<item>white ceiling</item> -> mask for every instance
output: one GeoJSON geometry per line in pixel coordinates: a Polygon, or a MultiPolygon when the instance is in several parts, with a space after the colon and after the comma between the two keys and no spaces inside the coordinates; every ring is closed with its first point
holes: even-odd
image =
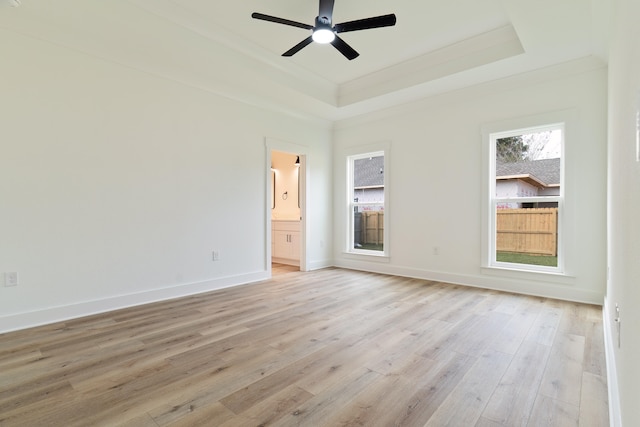
{"type": "Polygon", "coordinates": [[[341,34],[342,38],[361,54],[357,59],[348,62],[333,46],[311,44],[289,59],[280,55],[308,36],[307,30],[253,19],[250,13],[259,12],[313,25],[318,9],[318,0],[247,0],[232,2],[203,0],[22,0],[19,7],[0,6],[0,30],[65,47],[245,102],[297,115],[331,121],[343,119],[436,94],[576,60],[603,61],[606,56],[606,23],[608,0],[462,0],[448,1],[422,0],[335,0],[334,23],[392,13],[397,15],[397,26],[341,34]]]}

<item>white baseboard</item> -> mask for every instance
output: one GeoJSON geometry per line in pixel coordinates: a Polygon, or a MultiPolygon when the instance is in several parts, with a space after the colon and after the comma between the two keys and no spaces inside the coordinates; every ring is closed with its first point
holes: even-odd
{"type": "Polygon", "coordinates": [[[546,283],[542,281],[520,280],[509,277],[503,277],[481,274],[476,275],[447,273],[392,265],[384,263],[370,262],[347,259],[339,259],[334,261],[336,267],[373,272],[448,283],[467,286],[522,294],[598,305],[602,305],[602,293],[592,292],[576,289],[571,286],[553,283],[546,283]]]}
{"type": "Polygon", "coordinates": [[[187,296],[255,282],[268,279],[268,274],[265,270],[258,272],[175,286],[132,294],[117,296],[104,299],[48,308],[41,310],[4,316],[0,316],[0,333],[24,329],[82,317],[135,306],[187,296]]]}
{"type": "Polygon", "coordinates": [[[307,265],[308,270],[310,271],[322,269],[331,267],[335,266],[332,260],[325,260],[323,261],[317,261],[309,262],[307,265]]]}
{"type": "Polygon", "coordinates": [[[622,423],[617,371],[615,355],[615,340],[612,335],[615,325],[612,324],[612,315],[609,311],[609,307],[606,296],[605,297],[603,308],[603,325],[604,333],[605,355],[607,371],[608,398],[609,402],[609,409],[610,427],[622,427],[622,423]]]}

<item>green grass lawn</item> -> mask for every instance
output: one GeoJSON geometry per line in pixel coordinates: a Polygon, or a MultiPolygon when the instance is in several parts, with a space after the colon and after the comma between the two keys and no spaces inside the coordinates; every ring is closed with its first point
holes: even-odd
{"type": "Polygon", "coordinates": [[[374,244],[371,243],[367,244],[362,244],[356,249],[372,250],[379,251],[383,251],[383,244],[374,244]]]}
{"type": "Polygon", "coordinates": [[[557,267],[557,256],[551,256],[531,255],[519,253],[505,252],[497,252],[496,257],[497,262],[503,262],[523,264],[544,266],[548,266],[557,267]]]}

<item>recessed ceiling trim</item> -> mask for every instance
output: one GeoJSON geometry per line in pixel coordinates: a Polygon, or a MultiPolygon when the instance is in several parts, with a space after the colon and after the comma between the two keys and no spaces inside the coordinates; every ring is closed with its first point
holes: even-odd
{"type": "MultiPolygon", "coordinates": [[[[507,92],[557,79],[561,79],[580,75],[598,70],[606,70],[606,64],[597,57],[591,55],[585,57],[532,70],[525,66],[520,73],[507,73],[499,79],[494,69],[501,66],[497,64],[491,64],[487,66],[492,69],[489,73],[490,78],[483,81],[477,81],[467,86],[454,82],[449,90],[439,91],[443,86],[440,81],[423,85],[426,91],[416,90],[418,93],[413,101],[391,103],[388,99],[394,95],[383,98],[387,108],[370,108],[365,111],[353,111],[349,114],[334,120],[334,130],[369,124],[391,117],[403,117],[432,108],[441,109],[444,105],[448,106],[467,102],[471,99],[491,96],[499,92],[507,92]],[[434,86],[432,92],[427,91],[429,86],[434,86]]],[[[346,109],[357,109],[364,103],[346,109]]]]}
{"type": "Polygon", "coordinates": [[[508,25],[459,42],[352,81],[339,85],[338,106],[342,107],[424,83],[511,57],[524,53],[524,49],[513,27],[508,25]]]}
{"type": "MultiPolygon", "coordinates": [[[[544,67],[592,54],[594,50],[606,59],[606,43],[588,39],[588,34],[606,34],[606,19],[591,23],[589,16],[604,9],[605,0],[593,0],[599,7],[593,9],[590,2],[563,3],[562,14],[556,10],[554,0],[543,0],[544,6],[494,0],[488,14],[482,15],[456,13],[456,6],[447,5],[442,24],[433,17],[428,32],[419,16],[424,5],[406,3],[399,26],[388,35],[373,32],[360,41],[357,31],[348,39],[379,56],[363,55],[362,62],[349,63],[332,52],[326,58],[319,45],[293,61],[264,46],[278,45],[278,39],[287,46],[287,38],[278,31],[257,38],[249,15],[258,1],[228,3],[223,15],[219,4],[202,0],[60,0],[61,4],[49,2],[23,2],[21,7],[0,14],[0,29],[6,42],[7,32],[21,43],[44,42],[264,109],[326,124],[390,109],[425,98],[544,67]]],[[[293,2],[290,10],[291,16],[305,16],[306,6],[293,2]]],[[[361,12],[354,5],[351,13],[361,12]]]]}

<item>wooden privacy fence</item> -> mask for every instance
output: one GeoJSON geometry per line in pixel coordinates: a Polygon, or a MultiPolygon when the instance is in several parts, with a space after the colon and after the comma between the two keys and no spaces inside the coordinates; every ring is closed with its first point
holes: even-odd
{"type": "Polygon", "coordinates": [[[557,256],[557,208],[533,208],[529,209],[498,209],[496,217],[496,250],[500,251],[542,255],[557,256]]]}
{"type": "Polygon", "coordinates": [[[384,228],[384,211],[365,211],[354,213],[354,242],[361,244],[384,244],[383,240],[384,228]]]}

